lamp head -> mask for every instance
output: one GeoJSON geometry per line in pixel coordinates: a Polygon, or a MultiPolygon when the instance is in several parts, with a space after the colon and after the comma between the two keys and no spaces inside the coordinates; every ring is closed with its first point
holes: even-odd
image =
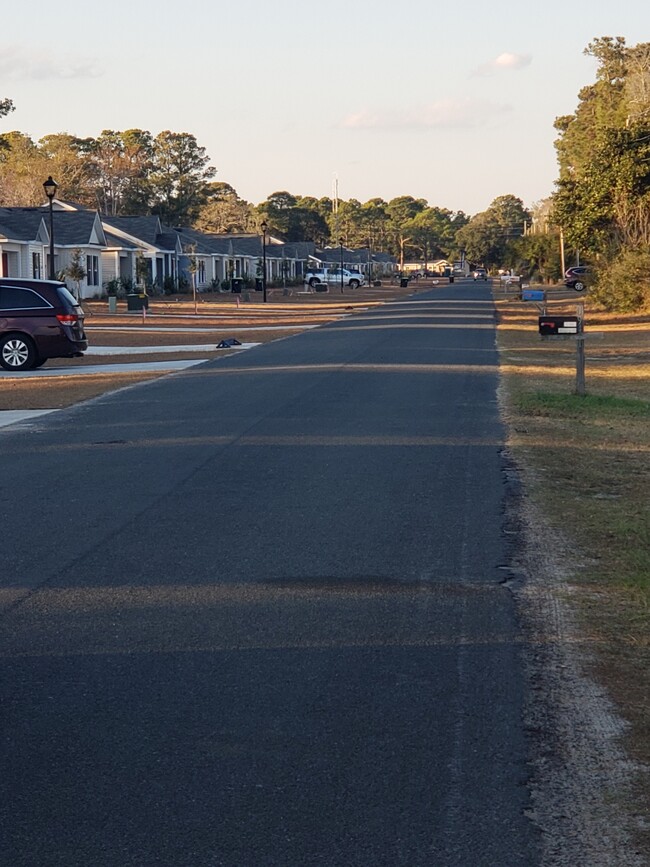
{"type": "Polygon", "coordinates": [[[58,187],[57,183],[53,179],[51,174],[43,184],[46,196],[51,200],[53,199],[56,193],[58,187]]]}

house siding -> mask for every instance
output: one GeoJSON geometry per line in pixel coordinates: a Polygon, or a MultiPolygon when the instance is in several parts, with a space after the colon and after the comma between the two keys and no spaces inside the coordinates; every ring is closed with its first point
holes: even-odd
{"type": "Polygon", "coordinates": [[[111,251],[107,252],[103,251],[101,254],[101,261],[100,265],[101,271],[101,288],[105,288],[106,284],[112,280],[118,278],[119,274],[117,273],[118,257],[116,253],[111,251]]]}

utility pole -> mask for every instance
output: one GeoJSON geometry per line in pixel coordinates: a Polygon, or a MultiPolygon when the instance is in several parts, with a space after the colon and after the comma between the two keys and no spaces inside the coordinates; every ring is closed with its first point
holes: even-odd
{"type": "Polygon", "coordinates": [[[560,248],[561,266],[562,276],[563,278],[566,270],[565,264],[565,260],[564,239],[563,229],[564,228],[560,227],[560,248]]]}
{"type": "Polygon", "coordinates": [[[338,238],[339,232],[339,208],[338,185],[338,178],[335,174],[333,182],[333,191],[332,204],[334,220],[334,236],[338,238]]]}

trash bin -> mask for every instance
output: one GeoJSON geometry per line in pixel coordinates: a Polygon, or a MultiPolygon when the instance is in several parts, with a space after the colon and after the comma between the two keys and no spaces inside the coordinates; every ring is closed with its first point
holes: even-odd
{"type": "Polygon", "coordinates": [[[255,281],[255,291],[262,292],[264,287],[263,286],[263,279],[261,278],[256,278],[255,281]]]}
{"type": "Polygon", "coordinates": [[[117,298],[114,294],[108,297],[108,313],[117,313],[117,298]]]}
{"type": "Polygon", "coordinates": [[[127,311],[139,311],[148,309],[148,296],[144,293],[132,293],[127,295],[127,311]]]}
{"type": "Polygon", "coordinates": [[[401,278],[400,281],[400,288],[408,288],[409,280],[408,278],[401,278]]]}
{"type": "Polygon", "coordinates": [[[240,278],[233,278],[231,281],[231,289],[232,293],[241,294],[243,287],[243,280],[240,278]]]}
{"type": "Polygon", "coordinates": [[[454,283],[454,279],[455,279],[453,274],[452,273],[449,277],[449,283],[452,284],[454,283]]]}

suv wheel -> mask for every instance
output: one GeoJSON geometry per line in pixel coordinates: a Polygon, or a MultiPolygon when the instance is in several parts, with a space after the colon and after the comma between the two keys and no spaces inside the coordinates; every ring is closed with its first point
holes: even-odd
{"type": "Polygon", "coordinates": [[[578,280],[579,281],[576,281],[573,287],[575,291],[580,292],[581,292],[585,289],[585,285],[582,281],[578,280]]]}
{"type": "Polygon", "coordinates": [[[30,338],[24,335],[16,334],[10,334],[0,338],[0,365],[5,369],[11,371],[31,370],[36,364],[38,356],[34,344],[30,338]]]}
{"type": "Polygon", "coordinates": [[[356,289],[360,286],[359,280],[355,279],[351,279],[349,283],[350,288],[355,289],[356,289]]]}

